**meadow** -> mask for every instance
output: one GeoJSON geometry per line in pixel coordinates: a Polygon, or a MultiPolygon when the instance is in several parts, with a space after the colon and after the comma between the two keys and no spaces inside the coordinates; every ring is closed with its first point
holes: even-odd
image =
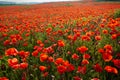
{"type": "Polygon", "coordinates": [[[29,5],[22,5],[4,6],[0,6],[0,80],[120,80],[120,3],[116,2],[57,2],[53,3],[49,3],[29,5]]]}

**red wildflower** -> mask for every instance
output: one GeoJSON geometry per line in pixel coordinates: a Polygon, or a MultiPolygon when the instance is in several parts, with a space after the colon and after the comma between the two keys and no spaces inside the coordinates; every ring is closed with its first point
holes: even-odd
{"type": "Polygon", "coordinates": [[[6,77],[0,77],[0,80],[10,80],[6,77]]]}
{"type": "Polygon", "coordinates": [[[58,40],[58,46],[62,47],[66,46],[65,45],[64,41],[60,40],[58,40]]]}
{"type": "Polygon", "coordinates": [[[86,46],[82,46],[76,49],[81,53],[85,53],[88,49],[86,46]]]}
{"type": "Polygon", "coordinates": [[[100,48],[98,51],[99,53],[103,54],[105,52],[104,49],[100,48]]]}
{"type": "Polygon", "coordinates": [[[10,44],[10,40],[5,40],[3,44],[5,45],[3,46],[6,46],[10,44]]]}
{"type": "Polygon", "coordinates": [[[118,70],[116,68],[109,66],[105,66],[105,68],[104,69],[108,72],[118,74],[118,70]]]}
{"type": "Polygon", "coordinates": [[[114,65],[118,68],[120,68],[120,59],[114,59],[113,61],[114,65]]]}
{"type": "Polygon", "coordinates": [[[48,59],[48,55],[44,53],[41,53],[40,56],[40,61],[43,62],[47,60],[48,59]]]}
{"type": "Polygon", "coordinates": [[[61,58],[57,58],[55,61],[55,65],[56,63],[58,65],[63,63],[65,61],[61,58]]]}
{"type": "Polygon", "coordinates": [[[43,42],[41,40],[37,40],[37,44],[41,45],[40,44],[43,42]]]}
{"type": "Polygon", "coordinates": [[[74,70],[75,69],[74,65],[70,64],[68,65],[67,66],[67,71],[70,72],[74,70]]]}
{"type": "Polygon", "coordinates": [[[73,77],[74,79],[75,80],[83,80],[78,76],[73,77]]]}
{"type": "Polygon", "coordinates": [[[60,73],[58,74],[62,74],[66,72],[66,67],[62,65],[58,65],[60,66],[57,66],[57,71],[60,73]]]}
{"type": "Polygon", "coordinates": [[[23,62],[25,63],[20,63],[20,68],[22,69],[26,69],[28,67],[28,63],[27,63],[23,62]]]}
{"type": "Polygon", "coordinates": [[[82,40],[85,41],[90,41],[91,38],[89,36],[85,35],[81,36],[82,40]]]}
{"type": "Polygon", "coordinates": [[[117,37],[117,34],[112,34],[111,38],[114,39],[118,38],[117,37]]]}
{"type": "Polygon", "coordinates": [[[48,76],[48,72],[44,72],[43,75],[44,77],[48,76]]]}
{"type": "Polygon", "coordinates": [[[100,24],[100,27],[103,28],[104,28],[105,25],[104,24],[100,24]]]}
{"type": "Polygon", "coordinates": [[[79,57],[75,52],[72,56],[72,59],[77,60],[79,59],[79,57]]]}
{"type": "Polygon", "coordinates": [[[107,62],[111,61],[113,57],[112,56],[112,55],[108,53],[104,53],[103,52],[102,57],[105,62],[107,62]]]}
{"type": "Polygon", "coordinates": [[[40,71],[44,72],[47,68],[46,66],[39,66],[40,71]]]}
{"type": "Polygon", "coordinates": [[[21,51],[19,53],[17,53],[21,56],[19,57],[26,58],[28,57],[30,53],[29,52],[21,51]]]}
{"type": "Polygon", "coordinates": [[[48,57],[48,61],[50,62],[54,62],[54,61],[53,57],[48,57]]]}
{"type": "Polygon", "coordinates": [[[101,72],[102,72],[102,68],[98,63],[93,66],[93,68],[96,70],[94,71],[101,72]]]}
{"type": "Polygon", "coordinates": [[[67,37],[70,41],[71,39],[72,41],[73,37],[72,35],[68,35],[67,37]]]}
{"type": "Polygon", "coordinates": [[[10,48],[6,50],[5,53],[6,56],[10,56],[11,55],[16,56],[18,53],[17,49],[13,48],[10,48]]]}
{"type": "Polygon", "coordinates": [[[102,31],[104,34],[108,34],[108,30],[104,30],[102,31]]]}
{"type": "Polygon", "coordinates": [[[13,69],[19,69],[20,65],[19,64],[16,64],[11,66],[13,69]]]}
{"type": "Polygon", "coordinates": [[[95,36],[95,40],[101,40],[101,36],[95,36]]]}
{"type": "Polygon", "coordinates": [[[83,53],[83,59],[90,59],[91,56],[89,54],[85,53],[84,55],[83,53]]]}
{"type": "Polygon", "coordinates": [[[78,66],[78,71],[77,69],[78,73],[80,73],[85,74],[86,72],[86,66],[78,66]]]}
{"type": "Polygon", "coordinates": [[[69,60],[68,62],[67,60],[63,62],[62,65],[67,66],[65,67],[69,66],[70,62],[69,64],[69,60]]]}
{"type": "Polygon", "coordinates": [[[81,63],[82,65],[86,65],[90,63],[89,62],[87,59],[83,59],[81,63]]]}
{"type": "Polygon", "coordinates": [[[11,40],[14,45],[17,41],[17,39],[16,38],[12,38],[11,40]]]}
{"type": "Polygon", "coordinates": [[[108,44],[107,43],[104,47],[104,48],[112,51],[112,46],[108,44]]]}
{"type": "Polygon", "coordinates": [[[32,52],[32,56],[37,57],[39,52],[37,51],[39,50],[36,50],[32,52]]]}
{"type": "Polygon", "coordinates": [[[14,59],[8,59],[8,62],[9,66],[13,67],[11,66],[18,64],[18,59],[16,58],[12,58],[14,59]]]}

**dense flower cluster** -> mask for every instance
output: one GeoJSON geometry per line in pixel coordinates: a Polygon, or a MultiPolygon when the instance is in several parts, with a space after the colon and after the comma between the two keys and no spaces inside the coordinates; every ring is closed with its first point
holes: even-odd
{"type": "Polygon", "coordinates": [[[113,13],[115,9],[120,8],[120,3],[101,3],[93,2],[89,3],[81,2],[62,2],[60,3],[50,3],[34,5],[12,6],[0,7],[0,80],[120,80],[120,18],[113,18],[113,13]]]}

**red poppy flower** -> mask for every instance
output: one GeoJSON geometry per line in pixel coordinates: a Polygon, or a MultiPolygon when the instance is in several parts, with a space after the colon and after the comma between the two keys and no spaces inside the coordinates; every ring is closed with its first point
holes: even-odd
{"type": "Polygon", "coordinates": [[[17,54],[19,54],[21,58],[27,58],[28,57],[30,53],[29,52],[21,51],[17,54]]]}
{"type": "Polygon", "coordinates": [[[83,53],[83,59],[90,59],[91,56],[89,54],[85,53],[84,55],[83,53]]]}
{"type": "Polygon", "coordinates": [[[65,61],[61,58],[57,58],[55,61],[55,65],[56,63],[58,65],[63,63],[65,61]]]}
{"type": "Polygon", "coordinates": [[[87,59],[83,59],[81,63],[82,65],[86,65],[90,63],[89,62],[87,59]]]}
{"type": "Polygon", "coordinates": [[[78,76],[74,76],[74,78],[73,76],[74,80],[83,80],[78,76]]]}
{"type": "Polygon", "coordinates": [[[67,66],[67,71],[70,72],[74,70],[75,70],[75,69],[74,65],[70,64],[68,65],[67,66]]]}
{"type": "Polygon", "coordinates": [[[112,46],[108,44],[107,43],[104,47],[104,48],[112,51],[112,46]]]}
{"type": "Polygon", "coordinates": [[[66,66],[60,65],[58,67],[57,65],[57,70],[59,74],[62,74],[66,72],[66,66]]]}
{"type": "Polygon", "coordinates": [[[22,69],[26,69],[28,67],[28,63],[27,63],[23,62],[25,63],[20,63],[20,68],[22,69]]]}
{"type": "Polygon", "coordinates": [[[41,53],[40,56],[40,61],[43,62],[47,60],[48,59],[48,55],[44,53],[41,53]]]}
{"type": "Polygon", "coordinates": [[[54,58],[52,57],[48,57],[48,61],[50,62],[54,62],[54,58]]]}
{"type": "Polygon", "coordinates": [[[32,56],[37,57],[39,52],[37,51],[39,50],[36,50],[32,52],[32,56]]]}
{"type": "Polygon", "coordinates": [[[77,60],[79,59],[79,57],[75,52],[72,56],[72,59],[77,60]]]}
{"type": "Polygon", "coordinates": [[[104,34],[108,34],[108,30],[104,30],[102,31],[104,34]]]}
{"type": "Polygon", "coordinates": [[[6,77],[0,77],[0,80],[10,80],[6,77]]]}
{"type": "Polygon", "coordinates": [[[46,66],[39,66],[40,71],[44,72],[47,68],[46,66]]]}
{"type": "Polygon", "coordinates": [[[91,37],[90,39],[90,36],[84,35],[80,37],[82,38],[81,39],[84,41],[90,41],[91,37]]]}
{"type": "Polygon", "coordinates": [[[65,45],[64,41],[60,40],[58,40],[58,46],[62,47],[66,46],[65,45]]]}
{"type": "Polygon", "coordinates": [[[98,64],[96,64],[92,67],[96,70],[95,71],[99,72],[103,72],[101,71],[103,70],[101,66],[97,63],[98,64]]]}
{"type": "Polygon", "coordinates": [[[86,72],[86,68],[87,70],[86,66],[78,66],[78,70],[77,68],[78,73],[80,73],[85,74],[86,72]]]}
{"type": "Polygon", "coordinates": [[[86,46],[82,46],[76,49],[81,53],[85,53],[88,49],[86,46]]]}
{"type": "Polygon", "coordinates": [[[114,65],[118,68],[120,68],[120,59],[114,59],[113,61],[114,65]]]}
{"type": "Polygon", "coordinates": [[[99,53],[103,54],[105,52],[104,49],[100,48],[98,51],[99,53]]]}
{"type": "Polygon", "coordinates": [[[109,66],[105,66],[105,68],[104,69],[108,72],[118,74],[118,70],[116,68],[109,66]]]}
{"type": "Polygon", "coordinates": [[[20,67],[20,65],[19,64],[16,64],[11,66],[13,69],[19,69],[20,67]]]}
{"type": "Polygon", "coordinates": [[[113,57],[112,56],[112,55],[108,53],[104,53],[103,52],[102,57],[105,62],[107,62],[111,61],[113,57]]]}
{"type": "Polygon", "coordinates": [[[18,64],[18,59],[16,58],[12,58],[14,59],[8,59],[8,62],[9,66],[13,67],[11,66],[18,64]]]}
{"type": "Polygon", "coordinates": [[[95,40],[101,40],[101,36],[95,36],[95,40]]]}
{"type": "Polygon", "coordinates": [[[43,75],[44,77],[48,76],[48,72],[44,72],[43,75]]]}
{"type": "Polygon", "coordinates": [[[6,46],[10,44],[10,40],[5,40],[4,42],[4,46],[6,46]]]}
{"type": "Polygon", "coordinates": [[[5,53],[6,56],[10,56],[11,55],[16,56],[18,53],[17,49],[13,48],[10,48],[6,50],[5,53]]]}
{"type": "Polygon", "coordinates": [[[113,40],[117,38],[117,34],[112,34],[111,38],[113,39],[113,40]]]}

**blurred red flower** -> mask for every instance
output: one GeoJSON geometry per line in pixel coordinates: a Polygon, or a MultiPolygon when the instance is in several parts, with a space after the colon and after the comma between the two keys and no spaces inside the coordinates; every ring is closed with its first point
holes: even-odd
{"type": "Polygon", "coordinates": [[[74,80],[83,80],[78,76],[74,76],[74,78],[73,76],[74,80]]]}
{"type": "Polygon", "coordinates": [[[20,68],[22,69],[26,69],[28,67],[28,63],[22,62],[24,63],[20,63],[20,68]]]}
{"type": "Polygon", "coordinates": [[[101,40],[101,36],[95,36],[95,40],[101,40]]]}
{"type": "Polygon", "coordinates": [[[108,44],[107,43],[104,47],[104,48],[112,51],[112,46],[108,44]]]}
{"type": "Polygon", "coordinates": [[[11,66],[18,64],[18,59],[16,58],[12,58],[14,59],[8,59],[8,62],[9,66],[13,67],[11,66]]]}
{"type": "Polygon", "coordinates": [[[66,66],[60,65],[56,67],[58,68],[57,69],[58,73],[62,74],[66,72],[66,66]]]}
{"type": "Polygon", "coordinates": [[[101,66],[97,63],[98,64],[96,64],[92,67],[96,70],[94,71],[100,72],[104,71],[103,70],[101,66]]]}
{"type": "Polygon", "coordinates": [[[86,46],[82,46],[76,49],[81,53],[85,53],[88,49],[86,46]]]}
{"type": "Polygon", "coordinates": [[[62,47],[66,46],[65,45],[64,41],[60,40],[58,40],[58,46],[62,47]]]}
{"type": "Polygon", "coordinates": [[[48,55],[44,53],[41,53],[40,56],[40,61],[43,62],[47,60],[48,59],[48,55]]]}
{"type": "Polygon", "coordinates": [[[75,52],[72,56],[72,59],[77,60],[79,59],[79,57],[75,52]]]}
{"type": "Polygon", "coordinates": [[[110,53],[104,53],[103,52],[102,57],[105,62],[107,62],[111,61],[113,57],[112,56],[110,53]]]}
{"type": "Polygon", "coordinates": [[[83,53],[83,59],[90,59],[91,56],[89,54],[85,53],[84,55],[83,53]]]}
{"type": "Polygon", "coordinates": [[[32,56],[37,57],[39,52],[37,51],[39,50],[36,50],[32,52],[32,56]]]}
{"type": "Polygon", "coordinates": [[[112,60],[114,64],[117,68],[120,68],[120,59],[114,59],[112,60]]]}
{"type": "Polygon", "coordinates": [[[83,59],[81,63],[82,65],[86,65],[90,63],[89,62],[87,59],[83,59]]]}
{"type": "Polygon", "coordinates": [[[10,48],[6,50],[5,53],[6,56],[10,56],[11,55],[15,56],[19,53],[18,52],[16,48],[10,48]]]}
{"type": "Polygon", "coordinates": [[[6,77],[0,77],[0,80],[10,80],[6,77]]]}
{"type": "Polygon", "coordinates": [[[64,62],[63,58],[58,58],[55,60],[55,64],[58,65],[63,63],[64,62]]]}
{"type": "Polygon", "coordinates": [[[116,68],[109,66],[105,66],[105,68],[104,69],[108,72],[118,74],[118,70],[116,68]]]}
{"type": "Polygon", "coordinates": [[[40,71],[44,72],[47,68],[46,66],[39,66],[40,71]]]}
{"type": "Polygon", "coordinates": [[[85,74],[87,69],[86,66],[78,66],[77,72],[80,73],[85,74]]]}

